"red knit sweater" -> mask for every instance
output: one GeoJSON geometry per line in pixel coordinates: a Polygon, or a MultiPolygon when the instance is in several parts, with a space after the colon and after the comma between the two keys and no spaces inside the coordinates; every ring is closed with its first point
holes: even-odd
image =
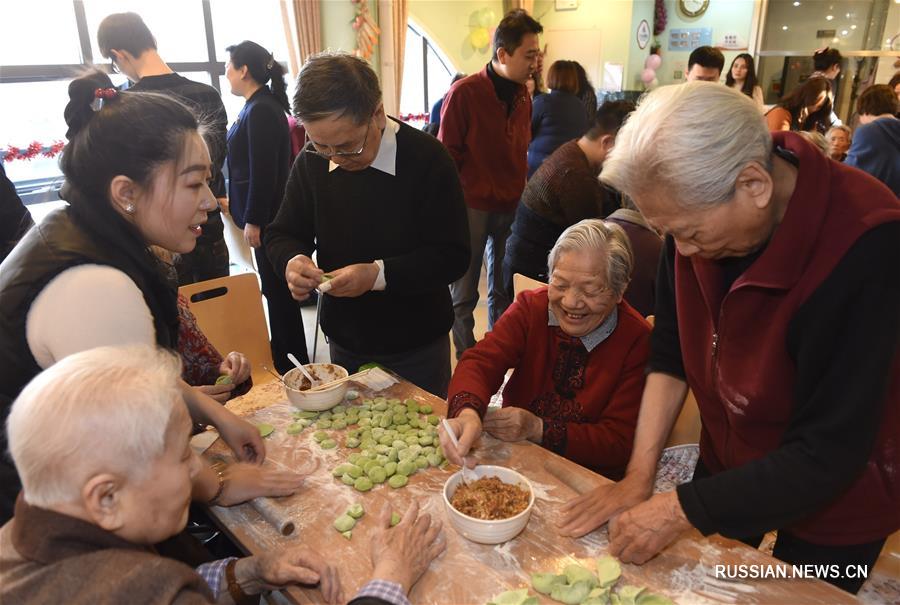
{"type": "Polygon", "coordinates": [[[649,355],[650,325],[624,301],[618,305],[618,325],[611,335],[588,353],[581,341],[567,335],[558,327],[549,326],[547,288],[521,293],[485,338],[463,355],[452,377],[449,388],[450,416],[455,416],[466,407],[472,407],[483,417],[491,396],[501,387],[506,370],[514,367],[514,372],[503,391],[503,406],[519,406],[542,418],[544,423],[543,446],[573,461],[614,479],[621,478],[630,456],[644,382],[644,367],[649,355]]]}

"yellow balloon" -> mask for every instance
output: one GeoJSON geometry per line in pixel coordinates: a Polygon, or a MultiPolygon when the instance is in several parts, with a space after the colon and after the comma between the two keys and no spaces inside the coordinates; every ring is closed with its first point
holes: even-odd
{"type": "Polygon", "coordinates": [[[487,29],[482,27],[483,28],[478,28],[472,31],[470,35],[470,42],[474,48],[481,50],[487,47],[490,41],[487,29]]]}

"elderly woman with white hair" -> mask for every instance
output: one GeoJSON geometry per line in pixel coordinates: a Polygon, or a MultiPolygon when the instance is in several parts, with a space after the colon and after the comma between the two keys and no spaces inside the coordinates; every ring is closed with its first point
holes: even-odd
{"type": "MultiPolygon", "coordinates": [[[[900,202],[884,185],[845,165],[830,161],[795,133],[769,132],[751,99],[729,88],[699,82],[660,88],[646,96],[621,131],[601,177],[631,197],[650,225],[667,235],[659,276],[652,350],[633,453],[625,478],[617,485],[601,487],[565,505],[561,533],[580,536],[610,521],[611,552],[626,561],[643,563],[692,525],[706,535],[717,533],[758,545],[766,531],[779,530],[773,555],[792,564],[873,565],[887,536],[900,528],[900,419],[900,202]],[[653,478],[659,455],[689,387],[697,399],[702,423],[699,462],[693,479],[672,491],[653,495],[653,478]]],[[[830,576],[826,580],[855,593],[866,577],[830,576]]]]}
{"type": "MultiPolygon", "coordinates": [[[[242,603],[251,595],[293,584],[319,585],[324,602],[343,602],[337,571],[325,558],[307,547],[295,546],[239,559],[232,558],[205,564],[195,570],[179,562],[156,555],[149,547],[181,531],[187,522],[193,478],[202,466],[190,447],[191,423],[178,381],[182,365],[176,357],[146,344],[126,347],[102,347],[69,356],[38,375],[23,390],[13,405],[7,420],[9,449],[23,484],[13,519],[0,529],[0,603],[64,603],[72,605],[103,603],[160,604],[242,603]]],[[[405,594],[444,546],[439,525],[424,514],[420,519],[414,502],[397,526],[389,529],[391,513],[388,505],[381,511],[371,550],[374,566],[373,578],[354,599],[360,603],[407,603],[405,594]]]]}
{"type": "Polygon", "coordinates": [[[459,450],[452,444],[442,429],[440,438],[448,459],[459,464],[483,429],[495,437],[507,441],[530,440],[573,461],[615,479],[622,476],[630,454],[644,380],[644,367],[649,354],[649,323],[623,299],[632,271],[633,259],[628,237],[619,225],[589,218],[566,229],[550,252],[548,261],[550,278],[548,287],[522,292],[486,337],[462,356],[451,379],[448,398],[450,425],[459,437],[459,450]],[[503,391],[503,408],[487,410],[490,398],[501,386],[509,368],[515,369],[503,391]]]}

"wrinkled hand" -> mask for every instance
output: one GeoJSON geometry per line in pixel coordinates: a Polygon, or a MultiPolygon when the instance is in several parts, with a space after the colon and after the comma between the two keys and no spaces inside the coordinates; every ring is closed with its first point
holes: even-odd
{"type": "Polygon", "coordinates": [[[301,487],[305,477],[294,472],[282,470],[245,463],[237,463],[227,466],[223,473],[225,482],[223,491],[217,503],[221,506],[232,506],[263,496],[273,497],[288,496],[297,492],[301,487]]]}
{"type": "Polygon", "coordinates": [[[192,388],[210,397],[216,401],[223,404],[228,401],[235,386],[235,384],[221,384],[217,385],[203,385],[192,388]]]}
{"type": "MultiPolygon", "coordinates": [[[[470,408],[464,408],[457,417],[446,420],[457,437],[459,444],[459,450],[455,447],[447,434],[442,424],[438,425],[438,429],[441,446],[446,457],[450,462],[459,466],[464,464],[463,458],[467,455],[473,444],[480,437],[482,430],[482,422],[477,412],[470,408]]],[[[468,462],[470,467],[476,466],[473,460],[468,462]]]]}
{"type": "Polygon", "coordinates": [[[563,518],[558,525],[560,535],[576,538],[583,536],[601,526],[614,516],[646,500],[652,494],[652,480],[648,483],[644,480],[626,475],[620,482],[602,485],[566,503],[559,508],[563,518]]]}
{"type": "Polygon", "coordinates": [[[235,577],[245,594],[258,594],[267,590],[273,590],[296,584],[314,585],[318,583],[326,602],[331,603],[344,602],[337,570],[315,551],[306,547],[293,547],[285,550],[279,549],[239,560],[235,567],[235,577]]]}
{"type": "Polygon", "coordinates": [[[643,564],[661,551],[680,535],[683,531],[691,527],[678,500],[676,492],[672,491],[658,494],[613,518],[609,523],[610,554],[627,563],[643,564]]]}
{"type": "Polygon", "coordinates": [[[333,277],[329,282],[327,293],[332,296],[339,297],[357,297],[371,290],[377,278],[380,268],[374,263],[360,263],[347,266],[330,272],[333,277]]]}
{"type": "Polygon", "coordinates": [[[238,460],[260,464],[265,460],[265,446],[257,428],[251,424],[223,408],[222,412],[226,412],[215,425],[221,437],[234,453],[238,460]]]}
{"type": "Polygon", "coordinates": [[[261,247],[261,230],[259,226],[246,223],[243,233],[245,240],[250,247],[255,249],[261,247]]]}
{"type": "Polygon", "coordinates": [[[433,520],[428,513],[419,515],[419,504],[413,499],[398,525],[390,528],[391,508],[389,503],[385,502],[379,514],[377,532],[373,534],[370,544],[370,555],[374,566],[373,579],[387,580],[401,585],[406,595],[428,567],[432,561],[446,549],[446,542],[441,529],[443,524],[438,520],[433,520]]]}
{"type": "Polygon", "coordinates": [[[543,420],[524,408],[511,406],[498,409],[489,409],[485,416],[484,423],[484,430],[493,436],[504,441],[515,441],[528,440],[540,443],[543,436],[543,420]]]}
{"type": "Polygon", "coordinates": [[[220,374],[226,374],[232,377],[233,386],[245,382],[250,376],[252,367],[246,356],[239,352],[231,351],[224,359],[219,368],[220,374]]]}
{"type": "Polygon", "coordinates": [[[321,283],[324,272],[316,266],[314,262],[308,257],[304,255],[296,255],[288,262],[285,272],[285,278],[292,296],[295,300],[302,301],[308,298],[311,291],[321,283]]]}

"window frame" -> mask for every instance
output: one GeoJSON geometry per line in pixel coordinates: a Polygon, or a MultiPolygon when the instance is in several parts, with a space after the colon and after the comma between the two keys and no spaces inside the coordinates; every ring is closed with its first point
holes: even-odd
{"type": "Polygon", "coordinates": [[[429,114],[432,106],[437,99],[430,99],[428,91],[428,51],[430,49],[443,67],[452,78],[458,72],[445,54],[437,45],[433,43],[430,37],[420,25],[415,23],[411,18],[407,20],[407,28],[422,39],[422,43],[423,83],[423,102],[424,104],[422,113],[429,114]]]}

